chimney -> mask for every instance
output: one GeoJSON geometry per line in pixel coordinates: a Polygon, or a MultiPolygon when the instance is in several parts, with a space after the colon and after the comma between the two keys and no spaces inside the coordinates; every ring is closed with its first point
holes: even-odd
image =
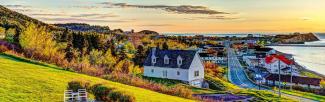
{"type": "Polygon", "coordinates": [[[156,51],[156,47],[153,47],[152,50],[152,56],[155,56],[156,51]]]}

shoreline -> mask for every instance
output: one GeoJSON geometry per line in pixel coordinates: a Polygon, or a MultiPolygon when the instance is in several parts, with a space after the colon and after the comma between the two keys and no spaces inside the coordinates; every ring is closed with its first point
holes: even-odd
{"type": "MultiPolygon", "coordinates": [[[[307,68],[306,68],[300,64],[296,61],[294,63],[296,64],[294,65],[298,67],[299,70],[300,68],[302,72],[303,71],[309,72],[318,76],[322,78],[320,79],[325,79],[325,75],[322,74],[314,71],[307,68]]],[[[286,53],[276,50],[276,52],[281,53],[279,54],[292,55],[287,53],[286,53]]],[[[292,57],[294,57],[293,55],[292,57]]]]}

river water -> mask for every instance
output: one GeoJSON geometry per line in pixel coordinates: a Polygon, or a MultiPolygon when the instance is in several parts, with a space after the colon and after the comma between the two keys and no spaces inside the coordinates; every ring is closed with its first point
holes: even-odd
{"type": "MultiPolygon", "coordinates": [[[[273,46],[271,47],[281,52],[292,54],[297,62],[301,65],[306,67],[308,69],[319,73],[325,75],[325,47],[301,47],[283,46],[273,46]]],[[[325,34],[317,34],[318,38],[322,39],[319,41],[304,43],[307,45],[325,45],[325,34]]]]}

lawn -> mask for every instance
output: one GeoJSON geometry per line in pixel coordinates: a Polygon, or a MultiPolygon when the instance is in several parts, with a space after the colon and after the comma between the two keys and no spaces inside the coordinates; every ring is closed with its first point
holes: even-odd
{"type": "Polygon", "coordinates": [[[325,100],[325,96],[315,94],[311,93],[298,91],[294,90],[290,91],[291,90],[282,90],[282,92],[288,94],[302,97],[311,99],[321,101],[319,102],[324,102],[325,100]]]}
{"type": "Polygon", "coordinates": [[[193,101],[173,96],[163,94],[148,90],[127,85],[105,80],[98,78],[85,75],[62,70],[58,67],[51,65],[35,63],[27,62],[23,60],[10,56],[0,54],[0,94],[0,98],[1,102],[52,102],[63,101],[63,93],[66,88],[69,81],[76,79],[80,79],[87,80],[91,81],[91,84],[102,83],[108,86],[113,87],[119,90],[127,92],[134,95],[137,101],[142,102],[182,102],[193,101]]]}

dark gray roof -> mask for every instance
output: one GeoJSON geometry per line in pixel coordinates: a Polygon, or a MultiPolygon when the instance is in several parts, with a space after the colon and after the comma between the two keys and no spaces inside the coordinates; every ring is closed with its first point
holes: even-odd
{"type": "MultiPolygon", "coordinates": [[[[179,67],[182,69],[189,69],[190,66],[193,60],[196,53],[196,51],[194,50],[164,50],[156,49],[155,55],[157,58],[156,63],[153,65],[157,67],[174,68],[178,68],[177,61],[177,57],[180,55],[183,60],[182,61],[182,65],[179,67]],[[165,64],[164,62],[164,58],[166,54],[170,60],[169,59],[169,64],[165,64]]],[[[144,66],[153,66],[152,64],[152,60],[151,58],[152,54],[152,50],[151,50],[146,59],[144,63],[144,66]]]]}

